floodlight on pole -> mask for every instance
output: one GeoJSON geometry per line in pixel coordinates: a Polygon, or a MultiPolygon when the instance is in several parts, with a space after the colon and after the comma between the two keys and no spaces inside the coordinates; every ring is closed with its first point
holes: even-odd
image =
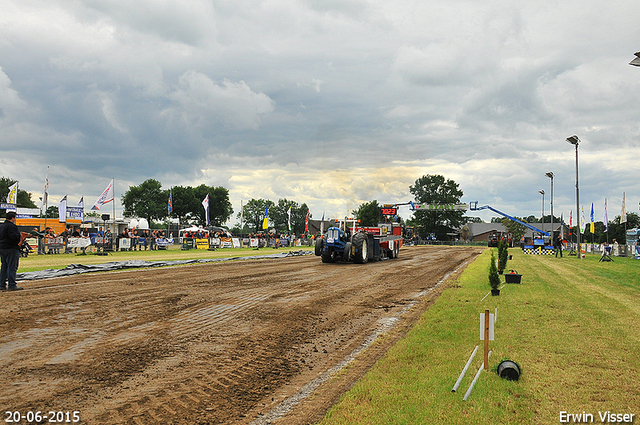
{"type": "Polygon", "coordinates": [[[576,170],[576,217],[578,225],[576,234],[577,240],[577,257],[581,259],[580,240],[580,226],[578,216],[579,218],[579,184],[578,175],[579,177],[578,168],[578,147],[580,140],[576,134],[566,139],[566,141],[575,146],[576,170]]]}
{"type": "Polygon", "coordinates": [[[541,229],[544,233],[544,199],[545,191],[543,190],[539,190],[539,192],[542,196],[542,210],[541,225],[541,229]]]}
{"type": "Polygon", "coordinates": [[[547,172],[545,175],[551,179],[550,208],[551,206],[551,230],[550,234],[551,234],[550,238],[552,239],[550,244],[553,244],[554,231],[553,222],[554,217],[553,202],[553,180],[554,176],[553,172],[547,172]]]}
{"type": "Polygon", "coordinates": [[[635,58],[628,64],[635,66],[639,66],[640,68],[640,52],[636,52],[635,54],[636,58],[635,58]]]}

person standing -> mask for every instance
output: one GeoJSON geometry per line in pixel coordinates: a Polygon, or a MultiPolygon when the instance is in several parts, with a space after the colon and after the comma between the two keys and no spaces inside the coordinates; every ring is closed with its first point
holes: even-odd
{"type": "Polygon", "coordinates": [[[12,211],[7,212],[5,222],[0,227],[0,256],[1,260],[0,279],[0,290],[20,290],[24,288],[18,287],[16,281],[16,275],[19,263],[20,251],[21,234],[16,224],[16,213],[12,211]]]}
{"type": "Polygon", "coordinates": [[[558,253],[560,254],[560,258],[562,258],[563,254],[562,253],[562,239],[560,234],[559,234],[554,238],[554,242],[555,254],[556,258],[558,257],[558,253]]]}

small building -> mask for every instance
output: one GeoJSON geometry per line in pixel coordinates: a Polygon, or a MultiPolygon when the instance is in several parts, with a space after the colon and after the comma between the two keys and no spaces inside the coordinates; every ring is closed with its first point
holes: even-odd
{"type": "Polygon", "coordinates": [[[470,242],[487,242],[489,237],[496,232],[500,233],[508,231],[502,223],[471,223],[471,222],[464,225],[460,230],[460,235],[462,240],[470,242]]]}

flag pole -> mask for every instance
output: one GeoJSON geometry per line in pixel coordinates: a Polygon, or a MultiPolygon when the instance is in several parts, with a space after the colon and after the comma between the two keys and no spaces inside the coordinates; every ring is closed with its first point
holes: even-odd
{"type": "Polygon", "coordinates": [[[46,176],[44,193],[43,198],[45,208],[44,215],[45,215],[45,219],[44,223],[45,229],[42,229],[46,231],[47,225],[47,218],[48,198],[48,184],[49,168],[49,164],[47,167],[47,172],[46,176]]]}
{"type": "Polygon", "coordinates": [[[116,215],[116,211],[115,204],[116,200],[115,191],[115,179],[113,176],[113,191],[114,195],[113,204],[113,223],[115,223],[116,215]]]}

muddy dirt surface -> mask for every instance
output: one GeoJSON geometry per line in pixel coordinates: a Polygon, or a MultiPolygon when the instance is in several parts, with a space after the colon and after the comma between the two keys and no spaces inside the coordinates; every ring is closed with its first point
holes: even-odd
{"type": "Polygon", "coordinates": [[[3,422],[16,417],[4,412],[20,412],[24,424],[29,412],[43,412],[42,423],[50,423],[50,412],[69,412],[72,423],[74,411],[85,424],[255,424],[266,423],[293,424],[314,423],[408,328],[446,285],[444,277],[460,269],[481,251],[477,248],[439,247],[403,247],[398,259],[367,264],[323,264],[315,255],[272,260],[243,261],[168,268],[91,274],[23,283],[24,291],[0,293],[0,406],[3,422]],[[372,344],[374,337],[384,333],[385,337],[372,344]],[[336,375],[336,371],[346,364],[351,365],[336,375]]]}

